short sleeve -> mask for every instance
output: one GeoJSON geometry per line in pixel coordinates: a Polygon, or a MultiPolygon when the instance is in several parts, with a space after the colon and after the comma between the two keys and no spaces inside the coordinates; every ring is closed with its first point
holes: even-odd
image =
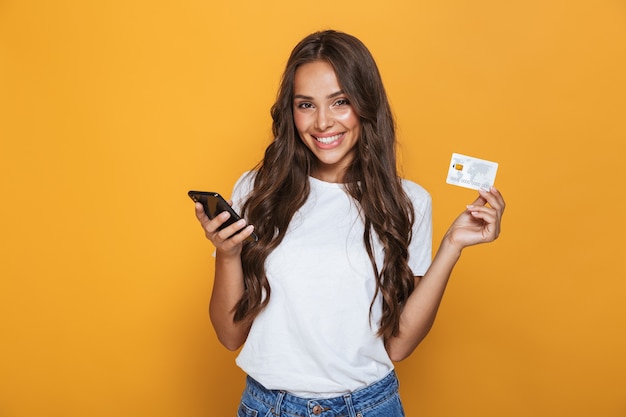
{"type": "Polygon", "coordinates": [[[414,223],[412,232],[412,239],[409,245],[409,266],[413,272],[414,276],[424,276],[429,267],[432,260],[432,201],[431,197],[427,191],[419,185],[408,180],[403,180],[403,187],[405,192],[413,204],[414,210],[414,223]]]}
{"type": "Polygon", "coordinates": [[[231,197],[233,204],[233,208],[236,212],[241,214],[241,209],[253,189],[255,175],[255,171],[247,171],[236,181],[231,197]]]}

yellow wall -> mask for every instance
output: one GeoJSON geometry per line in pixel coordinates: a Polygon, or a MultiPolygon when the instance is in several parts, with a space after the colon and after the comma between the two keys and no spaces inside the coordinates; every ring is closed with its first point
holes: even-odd
{"type": "Polygon", "coordinates": [[[453,151],[500,162],[497,184],[509,201],[501,240],[491,246],[468,249],[455,272],[434,330],[411,358],[397,366],[408,416],[595,416],[626,416],[626,291],[624,197],[623,186],[626,95],[626,6],[622,0],[530,0],[524,1],[476,0],[264,2],[166,1],[1,0],[0,6],[0,414],[4,417],[106,416],[137,417],[233,415],[244,379],[231,354],[218,344],[206,315],[212,277],[212,249],[197,226],[186,191],[192,187],[229,193],[237,176],[258,161],[270,137],[269,110],[285,60],[294,43],[313,30],[331,27],[354,33],[368,45],[379,62],[399,123],[404,174],[424,185],[434,197],[435,241],[475,193],[445,184],[446,166],[453,151]]]}

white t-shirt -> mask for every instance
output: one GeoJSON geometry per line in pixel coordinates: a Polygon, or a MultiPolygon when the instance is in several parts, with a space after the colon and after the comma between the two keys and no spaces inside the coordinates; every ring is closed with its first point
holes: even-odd
{"type": "MultiPolygon", "coordinates": [[[[305,204],[295,213],[283,241],[266,259],[266,272],[271,288],[271,296],[267,307],[255,318],[246,341],[236,361],[240,368],[268,389],[284,390],[301,397],[331,397],[350,392],[382,379],[393,369],[393,365],[377,332],[382,309],[381,294],[377,296],[370,318],[370,307],[376,287],[372,266],[363,243],[364,227],[354,200],[347,193],[341,184],[324,182],[310,177],[310,194],[305,204]]],[[[409,248],[409,265],[415,276],[423,276],[430,265],[432,246],[431,197],[421,186],[403,179],[403,188],[414,204],[415,218],[412,241],[409,248]]],[[[253,185],[253,175],[245,175],[237,182],[232,197],[238,211],[253,185]]],[[[384,253],[378,241],[374,238],[375,254],[378,267],[382,265],[384,253]]]]}

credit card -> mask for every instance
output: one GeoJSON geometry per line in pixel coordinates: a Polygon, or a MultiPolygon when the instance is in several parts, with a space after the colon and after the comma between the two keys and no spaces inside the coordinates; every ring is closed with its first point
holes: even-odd
{"type": "Polygon", "coordinates": [[[446,183],[476,190],[481,189],[489,190],[494,184],[498,167],[498,163],[469,156],[456,153],[453,153],[451,158],[446,183]]]}

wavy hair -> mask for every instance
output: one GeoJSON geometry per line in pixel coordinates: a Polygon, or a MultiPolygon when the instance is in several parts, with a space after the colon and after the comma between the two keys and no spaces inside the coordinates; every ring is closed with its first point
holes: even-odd
{"type": "Polygon", "coordinates": [[[255,228],[260,240],[255,244],[245,245],[242,254],[245,290],[235,309],[234,321],[252,321],[270,300],[271,290],[264,268],[267,257],[282,241],[292,217],[305,202],[310,192],[308,177],[316,167],[317,159],[301,140],[294,124],[293,105],[295,72],[301,65],[317,61],[326,61],[333,67],[340,85],[360,119],[361,133],[356,146],[356,156],[345,173],[344,184],[347,192],[358,204],[365,228],[363,240],[376,280],[376,291],[370,310],[378,294],[382,294],[382,313],[378,333],[386,339],[398,334],[400,316],[405,303],[414,288],[414,276],[408,265],[408,245],[411,239],[414,216],[412,203],[406,195],[397,172],[395,123],[378,68],[371,54],[362,42],[353,36],[337,31],[328,30],[311,34],[298,43],[291,53],[282,77],[275,104],[271,107],[273,141],[267,148],[263,159],[257,166],[253,189],[242,209],[244,215],[255,228]],[[374,233],[384,248],[383,266],[376,265],[373,250],[374,233]]]}

